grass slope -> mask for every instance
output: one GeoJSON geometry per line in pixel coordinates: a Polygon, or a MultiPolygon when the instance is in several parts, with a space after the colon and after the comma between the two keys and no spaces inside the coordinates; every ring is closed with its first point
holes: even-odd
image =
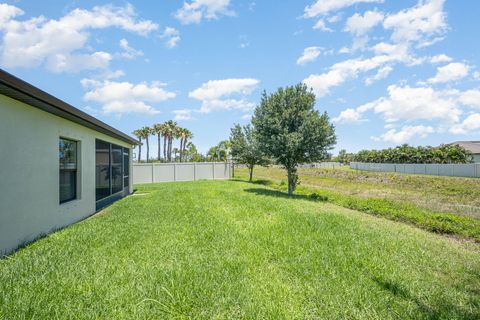
{"type": "MultiPolygon", "coordinates": [[[[445,211],[436,211],[426,206],[419,205],[417,201],[408,198],[415,194],[417,198],[430,197],[433,204],[439,195],[448,194],[452,204],[458,204],[466,199],[475,202],[478,198],[480,181],[476,179],[407,175],[384,173],[368,173],[344,169],[301,169],[300,174],[301,183],[296,192],[301,196],[311,195],[315,198],[348,208],[398,221],[405,222],[433,232],[452,235],[480,242],[480,219],[475,216],[445,211]],[[428,183],[435,186],[434,190],[427,187],[428,183]],[[471,194],[477,190],[476,198],[471,194]]],[[[254,183],[267,185],[271,188],[283,191],[287,189],[284,170],[277,167],[258,168],[254,183]]],[[[237,169],[235,175],[245,181],[249,179],[247,169],[237,169]]]]}
{"type": "Polygon", "coordinates": [[[460,243],[408,226],[325,203],[296,198],[290,199],[276,191],[236,181],[202,182],[141,185],[138,194],[119,201],[96,216],[39,240],[0,262],[0,319],[153,319],[168,318],[223,319],[227,318],[292,319],[336,318],[377,319],[478,319],[480,315],[480,254],[476,245],[469,243],[460,243]]]}

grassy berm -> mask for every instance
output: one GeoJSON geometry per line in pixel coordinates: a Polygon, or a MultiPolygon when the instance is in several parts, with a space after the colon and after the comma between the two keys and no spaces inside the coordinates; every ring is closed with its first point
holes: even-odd
{"type": "MultiPolygon", "coordinates": [[[[480,242],[480,179],[401,174],[395,173],[382,173],[352,170],[348,168],[332,169],[309,169],[299,169],[300,184],[297,190],[297,196],[310,196],[320,201],[330,202],[344,207],[402,222],[411,224],[426,230],[480,242]]],[[[276,190],[287,191],[285,171],[279,167],[274,166],[269,168],[259,167],[254,170],[255,183],[266,185],[276,190]]],[[[244,168],[236,168],[235,173],[236,177],[242,180],[248,180],[248,171],[244,168]]]]}

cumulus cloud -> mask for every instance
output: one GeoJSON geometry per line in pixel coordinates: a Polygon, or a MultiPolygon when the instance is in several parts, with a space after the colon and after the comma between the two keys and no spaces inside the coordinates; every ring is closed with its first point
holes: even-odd
{"type": "Polygon", "coordinates": [[[236,13],[230,9],[229,10],[230,0],[193,0],[189,2],[185,1],[182,7],[174,14],[175,18],[183,24],[198,24],[204,19],[208,20],[217,19],[221,16],[232,16],[236,13]]]}
{"type": "Polygon", "coordinates": [[[133,84],[128,82],[119,82],[107,80],[102,81],[91,79],[84,79],[80,82],[87,91],[83,97],[85,101],[94,102],[102,105],[102,109],[104,113],[118,114],[133,113],[152,115],[157,114],[160,112],[148,103],[159,103],[173,98],[177,95],[164,89],[164,84],[157,82],[133,84]]]}
{"type": "Polygon", "coordinates": [[[368,11],[361,15],[356,13],[352,16],[348,18],[344,30],[348,32],[352,33],[358,36],[362,36],[369,32],[371,29],[382,22],[384,18],[384,14],[382,12],[374,11],[368,11]]]}
{"type": "MultiPolygon", "coordinates": [[[[350,59],[337,63],[330,67],[328,71],[321,74],[313,74],[302,81],[309,87],[312,88],[317,97],[322,97],[329,93],[332,88],[341,85],[347,80],[354,79],[362,72],[367,72],[384,67],[388,64],[400,62],[411,62],[411,57],[404,51],[392,52],[390,53],[377,55],[371,58],[363,59],[350,59]]],[[[388,67],[381,72],[379,77],[391,71],[388,67]]]]}
{"type": "Polygon", "coordinates": [[[143,52],[141,50],[137,50],[129,46],[129,44],[127,40],[125,39],[121,39],[119,43],[120,46],[123,50],[124,51],[119,54],[124,58],[130,60],[134,59],[137,57],[143,56],[143,52]]]}
{"type": "Polygon", "coordinates": [[[470,115],[466,118],[460,123],[451,127],[449,131],[454,134],[467,134],[471,132],[480,132],[480,115],[479,113],[475,113],[470,115]]]}
{"type": "Polygon", "coordinates": [[[315,61],[320,55],[321,53],[321,49],[320,47],[312,46],[313,47],[309,47],[305,48],[301,57],[299,57],[296,63],[299,65],[305,65],[306,63],[315,61]]]}
{"type": "Polygon", "coordinates": [[[307,6],[304,10],[304,17],[309,18],[314,18],[322,15],[326,15],[332,12],[337,11],[356,4],[363,3],[382,3],[384,0],[317,0],[311,5],[307,6]]]}
{"type": "Polygon", "coordinates": [[[145,35],[158,28],[158,25],[149,20],[138,20],[134,8],[128,4],[122,7],[117,7],[109,5],[95,7],[91,10],[75,9],[59,19],[48,19],[42,16],[19,21],[15,18],[24,12],[14,6],[0,5],[0,31],[3,35],[0,50],[0,60],[3,67],[32,67],[43,65],[48,69],[55,72],[68,72],[87,69],[106,68],[112,58],[109,53],[99,51],[91,53],[85,51],[90,35],[87,30],[115,27],[141,35],[145,35]]]}
{"type": "Polygon", "coordinates": [[[174,120],[177,121],[184,121],[191,120],[193,119],[192,114],[193,110],[189,109],[180,109],[176,110],[171,111],[174,115],[174,120]]]}
{"type": "Polygon", "coordinates": [[[194,98],[198,100],[213,100],[221,98],[228,95],[237,94],[247,95],[253,92],[253,91],[259,83],[258,79],[248,78],[230,78],[232,79],[216,80],[211,80],[201,85],[201,87],[194,90],[189,93],[189,97],[194,98]]]}
{"type": "Polygon", "coordinates": [[[165,39],[165,46],[168,48],[173,48],[177,46],[181,39],[180,34],[180,32],[176,29],[172,27],[166,27],[163,32],[160,36],[161,39],[165,39]]]}
{"type": "Polygon", "coordinates": [[[327,27],[325,21],[323,19],[319,19],[313,27],[313,29],[318,30],[320,30],[326,32],[333,32],[333,30],[331,28],[327,27]]]}
{"type": "Polygon", "coordinates": [[[446,62],[449,62],[453,60],[452,58],[447,55],[443,54],[441,54],[431,57],[430,62],[434,64],[446,62]]]}
{"type": "Polygon", "coordinates": [[[433,77],[427,80],[430,83],[444,83],[459,80],[467,76],[469,72],[469,67],[462,63],[451,63],[445,66],[437,68],[437,74],[433,77]]]}
{"type": "Polygon", "coordinates": [[[433,127],[429,126],[417,125],[419,126],[405,126],[400,129],[401,130],[391,129],[379,137],[372,137],[372,139],[376,141],[380,141],[391,142],[397,144],[402,144],[409,141],[414,137],[418,136],[424,138],[435,131],[433,127]]]}
{"type": "Polygon", "coordinates": [[[421,1],[415,6],[387,16],[383,23],[384,28],[392,31],[391,39],[395,42],[418,42],[420,46],[425,46],[433,44],[437,38],[442,36],[447,29],[446,16],[443,10],[444,0],[428,0],[426,1],[421,1]]]}
{"type": "Polygon", "coordinates": [[[201,107],[198,111],[202,113],[208,113],[219,110],[230,110],[234,109],[246,112],[251,111],[255,106],[255,104],[246,100],[246,97],[254,91],[259,83],[258,79],[248,78],[231,78],[233,79],[216,80],[212,80],[205,83],[200,87],[190,92],[189,97],[202,101],[201,107]]]}

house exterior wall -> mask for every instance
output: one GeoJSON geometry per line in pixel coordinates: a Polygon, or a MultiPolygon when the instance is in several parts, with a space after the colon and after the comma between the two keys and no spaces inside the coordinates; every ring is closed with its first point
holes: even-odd
{"type": "Polygon", "coordinates": [[[474,154],[473,157],[473,162],[478,163],[480,163],[480,154],[474,154]]]}
{"type": "MultiPolygon", "coordinates": [[[[40,236],[83,219],[95,213],[95,139],[99,139],[131,149],[130,144],[111,137],[0,94],[0,255],[10,252],[19,246],[40,236]],[[59,204],[59,137],[78,141],[78,150],[77,199],[63,204],[59,204]]],[[[130,174],[130,194],[133,189],[132,174],[130,174]]],[[[132,152],[130,150],[130,173],[132,173],[132,152]]]]}

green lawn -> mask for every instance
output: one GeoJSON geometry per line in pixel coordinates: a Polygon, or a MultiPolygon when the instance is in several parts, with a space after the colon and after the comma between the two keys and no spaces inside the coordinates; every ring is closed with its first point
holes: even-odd
{"type": "MultiPolygon", "coordinates": [[[[297,194],[314,195],[319,199],[348,208],[391,219],[408,223],[430,231],[454,236],[459,238],[473,240],[480,243],[480,179],[470,178],[444,177],[390,173],[382,173],[352,170],[348,168],[332,169],[308,169],[299,169],[300,185],[297,189],[297,194]]],[[[266,168],[260,167],[255,169],[255,182],[283,191],[287,190],[285,170],[276,166],[266,168]]],[[[248,180],[248,172],[246,168],[235,169],[235,176],[244,180],[248,180]]]]}
{"type": "Polygon", "coordinates": [[[477,244],[457,241],[404,224],[376,217],[323,202],[313,201],[301,197],[289,198],[282,193],[261,186],[235,181],[202,181],[186,183],[170,183],[140,186],[136,195],[125,198],[93,217],[42,239],[0,261],[0,319],[151,319],[174,318],[232,319],[476,319],[480,318],[480,251],[477,244]]]}

